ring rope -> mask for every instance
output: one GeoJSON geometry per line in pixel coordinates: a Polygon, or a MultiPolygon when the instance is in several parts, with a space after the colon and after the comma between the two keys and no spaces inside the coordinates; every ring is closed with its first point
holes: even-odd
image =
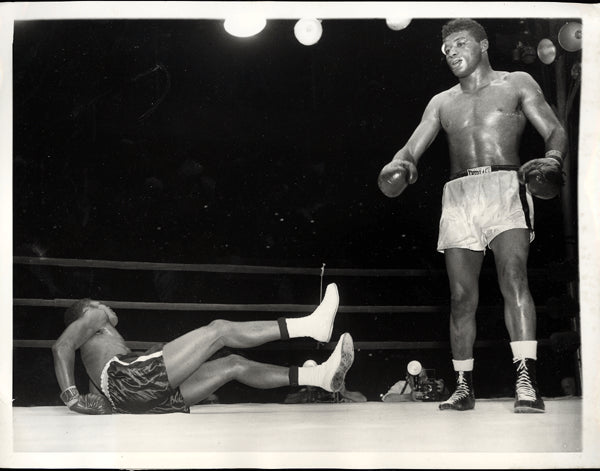
{"type": "MultiPolygon", "coordinates": [[[[325,264],[320,268],[285,267],[223,264],[195,264],[152,262],[140,262],[82,259],[13,256],[13,263],[24,265],[41,265],[63,267],[98,268],[129,270],[150,270],[183,271],[241,274],[289,274],[325,276],[325,264]]],[[[405,277],[446,276],[446,271],[442,269],[362,269],[340,268],[328,268],[327,276],[405,277]]],[[[548,271],[544,269],[529,269],[528,273],[532,275],[547,275],[548,271]]],[[[484,269],[481,274],[496,273],[492,270],[484,269]]]]}
{"type": "MultiPolygon", "coordinates": [[[[204,303],[171,303],[97,300],[115,309],[150,310],[185,311],[237,311],[254,312],[258,311],[269,312],[310,312],[314,310],[316,305],[290,304],[226,304],[204,303]]],[[[433,313],[448,312],[449,307],[440,305],[418,305],[408,306],[386,305],[376,305],[372,306],[339,306],[338,312],[370,314],[375,313],[433,313]]],[[[13,306],[52,307],[68,307],[78,300],[61,298],[53,299],[20,298],[13,298],[13,306]]],[[[497,306],[480,306],[477,312],[484,313],[495,312],[503,307],[497,306]]],[[[547,306],[536,306],[536,312],[543,312],[547,310],[547,306]]]]}
{"type": "MultiPolygon", "coordinates": [[[[195,311],[242,311],[253,312],[257,311],[272,312],[312,312],[317,305],[287,304],[226,304],[204,303],[171,303],[124,301],[97,300],[115,309],[150,310],[195,311]]],[[[440,306],[339,306],[338,312],[358,313],[409,312],[434,313],[443,311],[446,307],[440,306]]],[[[24,298],[13,298],[14,306],[55,307],[68,307],[74,303],[77,299],[46,299],[24,298]]]]}
{"type": "MultiPolygon", "coordinates": [[[[324,271],[324,265],[320,268],[285,267],[223,264],[196,264],[153,262],[141,262],[83,259],[13,256],[13,262],[17,264],[30,265],[40,265],[66,267],[100,268],[130,270],[151,270],[184,271],[223,273],[256,274],[286,274],[309,275],[321,275],[324,271]]],[[[328,275],[363,276],[424,276],[430,274],[445,274],[444,270],[402,269],[335,269],[328,269],[328,275]]]]}
{"type": "MultiPolygon", "coordinates": [[[[355,350],[405,350],[436,349],[449,348],[450,345],[448,341],[385,341],[381,342],[371,341],[354,341],[354,346],[355,350]]],[[[16,348],[51,348],[56,340],[40,340],[14,339],[12,345],[16,348]]],[[[139,350],[144,351],[161,342],[155,341],[125,341],[126,346],[132,350],[139,350]]],[[[475,342],[475,348],[486,348],[506,346],[506,341],[502,340],[479,340],[475,342]]],[[[259,350],[289,350],[290,346],[275,342],[253,348],[259,350]]],[[[301,341],[299,342],[294,342],[294,350],[315,350],[315,341],[301,341]]],[[[336,347],[336,342],[329,342],[327,343],[319,343],[322,349],[328,350],[332,350],[336,347]]],[[[543,346],[551,345],[550,339],[538,339],[538,345],[543,346]]]]}

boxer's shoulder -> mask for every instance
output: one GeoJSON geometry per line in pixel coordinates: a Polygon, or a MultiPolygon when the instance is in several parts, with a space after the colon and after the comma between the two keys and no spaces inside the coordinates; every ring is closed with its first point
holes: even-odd
{"type": "Polygon", "coordinates": [[[441,101],[450,100],[462,94],[460,84],[457,84],[441,92],[434,96],[434,99],[441,101]]]}
{"type": "Polygon", "coordinates": [[[449,106],[451,106],[460,92],[460,87],[455,86],[451,88],[438,93],[431,98],[428,105],[428,110],[433,110],[440,111],[449,106]]]}
{"type": "Polygon", "coordinates": [[[520,90],[524,89],[539,88],[539,86],[532,76],[528,72],[522,71],[515,71],[513,72],[502,72],[503,76],[501,79],[503,82],[512,87],[520,90]]]}

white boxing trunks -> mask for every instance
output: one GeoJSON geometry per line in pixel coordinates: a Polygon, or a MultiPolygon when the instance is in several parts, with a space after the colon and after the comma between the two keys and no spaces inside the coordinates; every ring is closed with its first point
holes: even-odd
{"type": "Polygon", "coordinates": [[[449,248],[461,248],[482,252],[498,234],[511,229],[521,228],[530,230],[530,241],[534,240],[534,210],[532,197],[526,190],[525,186],[520,184],[515,170],[496,170],[492,165],[467,170],[445,184],[443,191],[441,215],[437,250],[442,253],[449,248]]]}

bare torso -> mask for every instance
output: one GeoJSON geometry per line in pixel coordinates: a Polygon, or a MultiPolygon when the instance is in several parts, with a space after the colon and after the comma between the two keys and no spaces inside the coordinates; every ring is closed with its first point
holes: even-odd
{"type": "Polygon", "coordinates": [[[108,322],[92,337],[80,347],[81,355],[82,360],[88,375],[94,384],[100,387],[100,379],[102,371],[107,361],[116,355],[131,352],[126,346],[123,338],[115,328],[108,322]]]}
{"type": "Polygon", "coordinates": [[[522,110],[519,89],[512,79],[511,72],[495,72],[490,82],[471,92],[462,91],[460,84],[440,94],[439,117],[441,124],[447,135],[450,155],[450,172],[454,173],[470,168],[488,165],[520,165],[519,151],[520,139],[526,124],[526,118],[522,110]]]}

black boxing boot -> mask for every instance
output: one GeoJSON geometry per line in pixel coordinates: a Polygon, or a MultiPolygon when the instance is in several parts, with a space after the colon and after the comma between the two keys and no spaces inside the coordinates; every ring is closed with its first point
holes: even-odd
{"type": "Polygon", "coordinates": [[[516,377],[514,413],[545,413],[545,406],[538,389],[536,379],[536,375],[535,360],[530,358],[525,358],[521,359],[514,359],[513,362],[516,366],[516,377]]]}
{"type": "Polygon", "coordinates": [[[439,404],[439,410],[458,410],[460,411],[474,409],[475,405],[475,400],[472,379],[472,371],[456,371],[456,389],[449,399],[439,404]]]}

